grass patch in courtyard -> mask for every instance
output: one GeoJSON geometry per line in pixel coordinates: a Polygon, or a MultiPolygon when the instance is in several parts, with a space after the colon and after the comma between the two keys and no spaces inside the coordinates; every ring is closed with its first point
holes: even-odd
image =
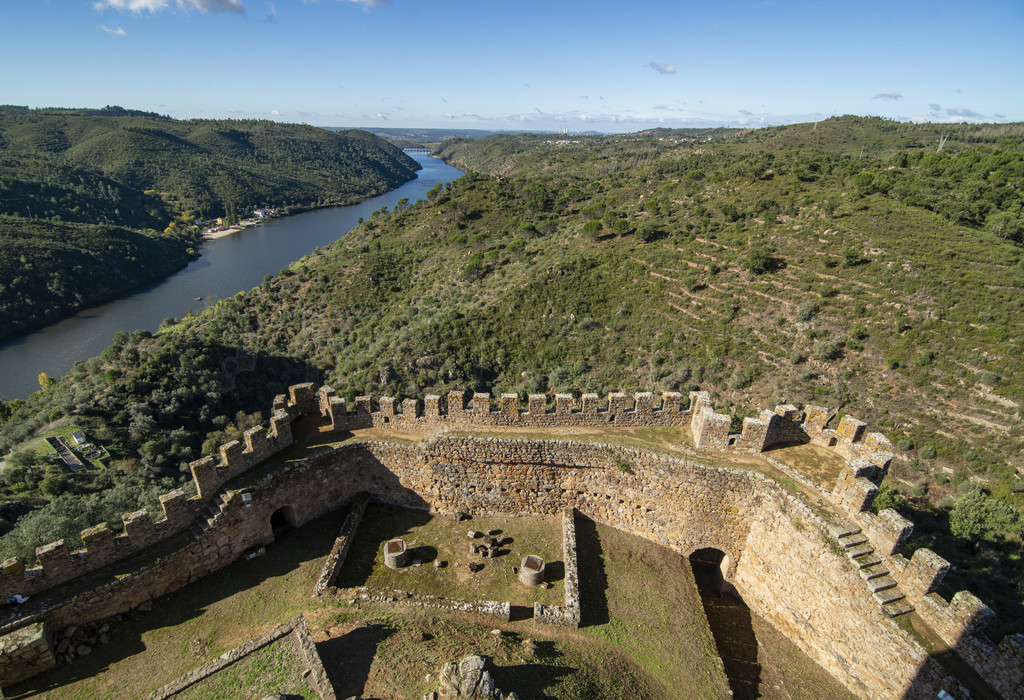
{"type": "Polygon", "coordinates": [[[562,527],[559,518],[544,517],[474,516],[469,520],[457,522],[451,517],[431,516],[428,512],[371,503],[367,509],[338,580],[338,587],[367,586],[374,589],[403,590],[417,594],[475,601],[490,600],[511,602],[515,605],[531,606],[536,602],[553,605],[564,601],[564,563],[562,559],[562,527]],[[546,579],[551,588],[527,587],[518,582],[516,571],[523,557],[529,554],[541,556],[546,562],[546,579]],[[384,565],[383,544],[394,537],[404,539],[413,561],[419,561],[419,566],[411,565],[398,570],[389,569],[384,565]],[[513,540],[499,549],[500,556],[489,558],[469,554],[470,543],[482,544],[485,538],[469,539],[469,530],[486,534],[490,531],[499,531],[496,538],[513,540]],[[483,569],[473,574],[467,565],[472,562],[483,563],[483,569]],[[434,567],[434,561],[444,562],[444,566],[434,567]]]}

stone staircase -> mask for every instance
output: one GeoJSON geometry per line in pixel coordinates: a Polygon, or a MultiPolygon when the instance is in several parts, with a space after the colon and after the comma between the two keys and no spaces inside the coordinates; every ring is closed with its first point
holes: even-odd
{"type": "Polygon", "coordinates": [[[914,608],[907,601],[903,592],[899,589],[896,579],[892,577],[881,558],[876,554],[867,537],[863,535],[860,528],[848,522],[831,524],[828,529],[844,549],[846,554],[858,569],[860,574],[872,596],[881,606],[886,615],[894,618],[912,611],[914,608]]]}
{"type": "Polygon", "coordinates": [[[221,515],[224,507],[232,497],[228,490],[225,488],[219,491],[215,497],[206,503],[200,513],[193,522],[189,530],[193,540],[199,539],[208,530],[214,526],[221,515]]]}

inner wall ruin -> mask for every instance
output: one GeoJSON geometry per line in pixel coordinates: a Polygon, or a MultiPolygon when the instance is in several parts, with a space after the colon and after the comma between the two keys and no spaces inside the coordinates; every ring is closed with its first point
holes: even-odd
{"type": "Polygon", "coordinates": [[[275,400],[271,426],[247,432],[245,442],[222,446],[220,462],[208,458],[192,464],[198,495],[187,499],[179,490],[162,499],[166,518],[153,523],[147,513],[125,516],[126,534],[86,540],[87,550],[68,554],[60,542],[40,549],[40,566],[24,570],[19,562],[4,562],[0,584],[5,595],[33,588],[44,602],[17,610],[2,623],[5,635],[38,622],[54,630],[122,613],[198,579],[274,539],[270,518],[280,512],[295,526],[339,508],[364,491],[377,501],[445,514],[552,515],[576,510],[588,517],[658,543],[684,556],[709,547],[725,553],[724,574],[752,609],[775,626],[853,692],[866,697],[934,697],[940,688],[960,695],[960,687],[893,618],[913,609],[1000,693],[1019,696],[1024,690],[1024,636],[1007,637],[997,648],[980,631],[989,609],[965,592],[947,603],[932,592],[949,566],[933,553],[919,549],[909,561],[895,552],[911,533],[913,525],[890,510],[874,516],[867,509],[892,456],[885,438],[847,416],[831,431],[826,408],[781,406],[745,421],[742,434],[730,435],[728,416],[714,413],[707,393],[694,392],[686,409],[679,394],[625,396],[613,393],[605,403],[592,396],[558,396],[553,412],[537,397],[530,397],[528,411],[519,410],[517,397],[504,396],[497,407],[478,393],[467,407],[460,394],[403,402],[401,412],[390,399],[381,399],[376,410],[368,397],[360,397],[351,411],[327,387],[314,394],[312,385],[301,385],[275,400]],[[699,451],[684,459],[643,450],[569,440],[501,439],[440,434],[423,443],[379,441],[348,442],[331,451],[245,479],[249,469],[292,443],[292,422],[301,419],[338,432],[363,427],[478,428],[497,425],[560,426],[672,426],[691,433],[699,451]],[[727,466],[729,453],[758,453],[775,441],[807,439],[837,450],[850,460],[831,492],[821,490],[817,504],[760,472],[727,466]],[[69,598],[46,599],[46,590],[151,544],[185,533],[187,542],[172,554],[126,577],[82,589],[69,598]]]}

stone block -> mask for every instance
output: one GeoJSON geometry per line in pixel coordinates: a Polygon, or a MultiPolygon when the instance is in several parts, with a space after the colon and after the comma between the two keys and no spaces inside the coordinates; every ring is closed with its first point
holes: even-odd
{"type": "Polygon", "coordinates": [[[256,459],[260,460],[267,457],[271,448],[268,434],[265,426],[256,426],[246,430],[243,434],[243,439],[245,446],[245,451],[253,454],[256,459]]]}
{"type": "Polygon", "coordinates": [[[401,418],[406,421],[414,421],[418,416],[418,400],[411,398],[402,400],[402,411],[401,418]]]}
{"type": "Polygon", "coordinates": [[[35,551],[38,562],[42,567],[45,575],[49,577],[55,576],[61,576],[69,571],[71,563],[70,558],[63,539],[38,547],[35,551]]]}
{"type": "Polygon", "coordinates": [[[335,390],[331,387],[325,385],[320,387],[317,392],[318,404],[321,416],[324,417],[328,417],[330,412],[330,400],[335,397],[335,390]]]}
{"type": "Polygon", "coordinates": [[[355,410],[357,421],[370,421],[373,414],[372,405],[372,397],[365,395],[355,396],[355,410]]]}
{"type": "Polygon", "coordinates": [[[518,576],[519,580],[523,585],[530,586],[536,586],[544,582],[545,566],[545,562],[543,558],[535,555],[527,555],[521,559],[520,571],[518,576]]]}
{"type": "Polygon", "coordinates": [[[794,404],[782,404],[775,407],[774,413],[778,416],[787,420],[794,421],[799,420],[800,413],[794,404]]]}
{"type": "Polygon", "coordinates": [[[543,416],[546,412],[546,396],[542,394],[530,394],[528,397],[528,412],[530,416],[543,416]]]}
{"type": "Polygon", "coordinates": [[[519,415],[519,399],[518,394],[512,393],[503,393],[501,396],[501,412],[503,416],[513,419],[517,419],[519,415]]]}
{"type": "Polygon", "coordinates": [[[205,500],[212,498],[220,484],[219,476],[217,473],[216,463],[212,457],[205,457],[190,463],[190,468],[200,499],[205,500]]]}
{"type": "Polygon", "coordinates": [[[867,424],[849,415],[845,415],[841,420],[836,430],[836,438],[846,443],[852,443],[860,440],[867,424]]]}
{"type": "Polygon", "coordinates": [[[165,516],[165,520],[167,524],[174,528],[185,525],[191,519],[192,513],[187,497],[182,489],[177,489],[166,494],[161,495],[159,499],[165,516]]]}
{"type": "Polygon", "coordinates": [[[928,548],[922,548],[915,551],[908,564],[899,577],[900,585],[910,598],[914,599],[922,597],[936,590],[950,569],[950,563],[928,548]]]}
{"type": "Polygon", "coordinates": [[[654,396],[652,392],[636,392],[634,395],[634,411],[638,414],[645,416],[651,415],[653,411],[654,396]]]}
{"type": "Polygon", "coordinates": [[[229,472],[237,469],[241,466],[243,459],[242,454],[244,450],[242,443],[236,440],[233,440],[220,446],[219,450],[221,459],[221,466],[227,469],[229,472]]]}
{"type": "Polygon", "coordinates": [[[24,576],[24,569],[21,562],[15,556],[4,560],[0,566],[0,574],[6,582],[11,580],[16,581],[20,581],[24,576]]]}
{"type": "Polygon", "coordinates": [[[582,394],[582,401],[581,412],[583,415],[592,416],[597,415],[599,408],[599,396],[595,393],[582,394]]]}
{"type": "Polygon", "coordinates": [[[892,509],[885,509],[874,518],[872,530],[868,534],[877,550],[888,556],[893,555],[912,535],[914,528],[914,524],[892,509]]]}
{"type": "Polygon", "coordinates": [[[742,444],[761,453],[766,447],[766,440],[768,432],[768,422],[759,418],[744,417],[741,435],[742,444]]]}
{"type": "Polygon", "coordinates": [[[866,433],[863,442],[863,448],[870,450],[893,452],[893,445],[889,439],[884,434],[877,432],[866,433]]]}
{"type": "Polygon", "coordinates": [[[690,407],[689,409],[692,414],[698,413],[702,407],[711,405],[710,394],[706,391],[689,391],[690,407]]]}
{"type": "Polygon", "coordinates": [[[16,630],[0,638],[0,685],[5,687],[48,671],[56,667],[57,663],[52,646],[52,637],[46,622],[36,622],[16,630]]]}
{"type": "Polygon", "coordinates": [[[683,410],[682,399],[682,394],[679,392],[662,392],[662,404],[661,408],[662,412],[669,414],[677,414],[683,410]]]}
{"type": "Polygon", "coordinates": [[[472,410],[475,416],[482,417],[490,416],[490,395],[486,393],[474,393],[472,399],[472,410]]]}
{"type": "Polygon", "coordinates": [[[570,394],[560,393],[555,395],[555,415],[560,416],[568,416],[572,414],[575,407],[575,398],[570,394]]]}
{"type": "Polygon", "coordinates": [[[439,419],[441,415],[440,406],[441,396],[434,394],[430,394],[424,397],[424,417],[431,420],[435,420],[439,419]]]}
{"type": "Polygon", "coordinates": [[[147,511],[143,510],[139,510],[132,513],[122,515],[122,519],[125,533],[131,541],[132,544],[138,546],[155,540],[156,532],[151,517],[147,511]]]}
{"type": "Polygon", "coordinates": [[[113,538],[113,534],[105,522],[92,527],[82,530],[80,535],[92,565],[97,560],[104,562],[110,560],[115,551],[113,538]]]}
{"type": "Polygon", "coordinates": [[[820,433],[826,426],[831,415],[831,411],[827,407],[823,407],[814,405],[805,405],[804,430],[813,437],[815,433],[820,433]]]}
{"type": "Polygon", "coordinates": [[[464,400],[464,391],[448,391],[447,400],[447,415],[451,418],[461,417],[465,411],[464,400]]]}
{"type": "Polygon", "coordinates": [[[289,404],[297,409],[300,415],[304,416],[313,415],[318,412],[317,403],[314,392],[314,383],[304,383],[289,386],[289,404]]]}
{"type": "Polygon", "coordinates": [[[616,416],[622,414],[627,410],[625,393],[615,392],[608,395],[608,410],[611,415],[616,416]]]}

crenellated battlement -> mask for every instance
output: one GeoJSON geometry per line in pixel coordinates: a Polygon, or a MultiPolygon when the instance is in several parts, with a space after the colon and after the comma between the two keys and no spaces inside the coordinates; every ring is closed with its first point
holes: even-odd
{"type": "Polygon", "coordinates": [[[29,596],[61,584],[125,558],[142,552],[152,545],[182,532],[193,523],[206,501],[214,496],[223,483],[292,444],[291,424],[307,410],[310,416],[318,413],[312,383],[290,387],[290,401],[281,396],[275,398],[273,414],[268,425],[251,428],[243,433],[243,442],[232,441],[220,447],[220,461],[208,457],[190,464],[197,491],[197,496],[189,498],[181,487],[159,497],[163,517],[155,522],[148,511],[142,510],[122,515],[123,532],[115,535],[106,522],[80,531],[84,549],[70,552],[62,539],[37,548],[35,564],[26,568],[19,560],[12,558],[0,564],[0,600],[14,594],[29,596]]]}
{"type": "MultiPolygon", "coordinates": [[[[831,491],[804,479],[801,484],[819,493],[834,521],[825,524],[848,558],[837,570],[865,589],[845,588],[858,614],[865,613],[864,604],[874,605],[872,621],[914,611],[1001,693],[1011,697],[1024,687],[1024,635],[1013,635],[996,646],[982,632],[992,611],[969,592],[958,593],[948,603],[935,593],[950,565],[929,549],[918,549],[908,560],[900,553],[913,531],[913,524],[891,509],[874,515],[870,509],[893,456],[891,442],[852,416],[837,417],[828,407],[783,404],[744,419],[740,433],[731,432],[732,416],[715,412],[709,392],[690,392],[687,405],[679,392],[587,394],[528,395],[524,406],[518,394],[491,395],[458,391],[418,399],[360,396],[349,404],[331,388],[306,383],[275,397],[269,424],[244,431],[242,438],[221,445],[216,455],[191,462],[195,497],[179,488],[160,497],[163,519],[154,520],[145,509],[122,516],[123,533],[115,534],[105,522],[82,531],[83,550],[69,551],[62,540],[37,548],[37,564],[27,570],[13,558],[0,564],[0,596],[36,594],[130,556],[192,528],[212,502],[225,504],[230,522],[247,522],[244,541],[232,542],[224,561],[236,559],[244,548],[269,536],[269,514],[287,503],[289,508],[320,500],[325,488],[339,499],[350,491],[399,488],[401,502],[432,508],[451,501],[493,498],[508,508],[513,494],[523,509],[587,506],[626,523],[632,531],[661,538],[686,531],[689,506],[667,521],[659,512],[660,500],[644,501],[649,488],[657,490],[660,480],[699,479],[671,497],[690,492],[702,478],[686,469],[668,471],[658,457],[579,442],[436,439],[421,447],[351,444],[283,472],[301,497],[276,495],[277,482],[267,481],[243,498],[223,497],[224,484],[293,444],[293,422],[312,418],[321,433],[371,428],[416,432],[450,428],[674,427],[689,432],[698,451],[761,453],[778,444],[809,443],[834,450],[845,462],[831,491]],[[318,470],[352,462],[343,479],[317,477],[318,470]],[[638,473],[621,471],[616,456],[638,466],[638,473]]],[[[719,535],[728,528],[733,547],[711,541],[742,560],[742,547],[750,527],[743,507],[708,510],[698,521],[719,535]]],[[[724,472],[713,478],[707,475],[705,502],[760,488],[765,477],[749,472],[749,482],[724,472]]],[[[195,561],[213,562],[226,545],[208,543],[205,531],[193,544],[203,546],[195,561]]],[[[760,554],[751,553],[747,568],[755,572],[760,554]]],[[[772,502],[757,498],[747,505],[772,502]]]]}
{"type": "Polygon", "coordinates": [[[603,401],[595,394],[584,394],[579,399],[570,394],[555,394],[553,405],[545,394],[530,394],[524,409],[517,394],[504,394],[493,400],[489,394],[475,393],[467,397],[465,391],[451,391],[444,395],[426,395],[422,401],[409,398],[399,401],[392,397],[357,396],[351,405],[326,386],[318,391],[320,413],[336,431],[375,427],[419,429],[465,426],[573,427],[619,425],[638,427],[667,426],[685,426],[689,421],[689,410],[682,404],[682,395],[677,392],[664,392],[657,397],[652,392],[637,392],[631,398],[623,393],[611,393],[603,401]]]}

